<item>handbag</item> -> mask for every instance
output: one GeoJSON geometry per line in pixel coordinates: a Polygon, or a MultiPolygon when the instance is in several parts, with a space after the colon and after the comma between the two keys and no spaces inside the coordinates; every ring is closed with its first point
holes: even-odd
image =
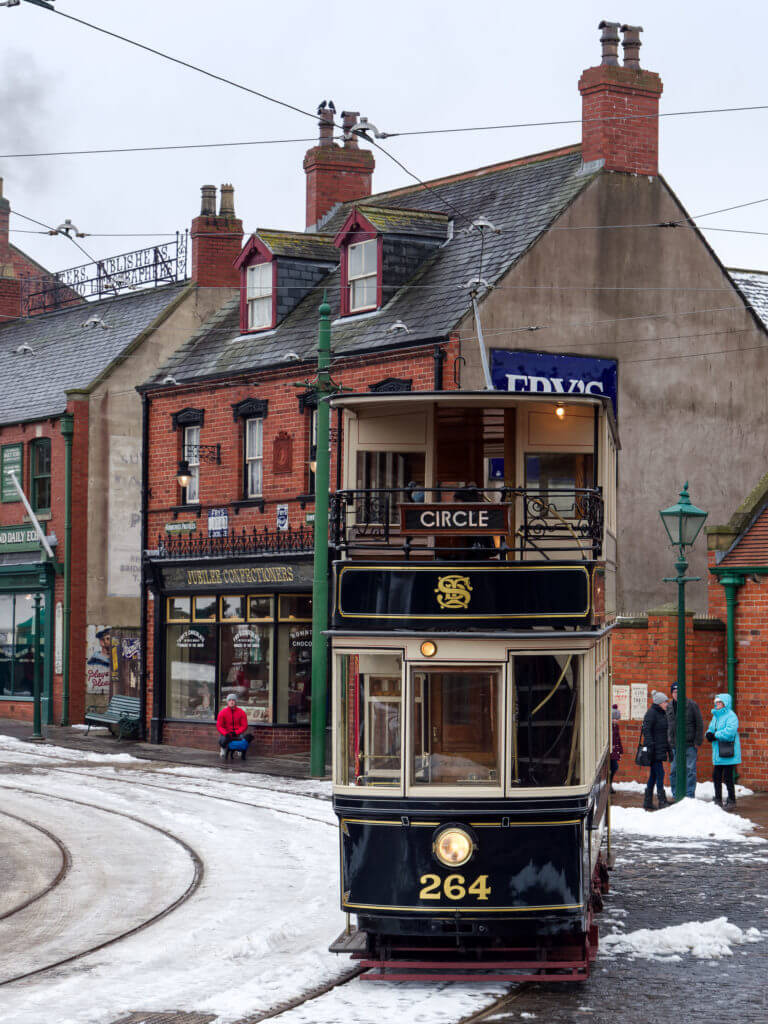
{"type": "Polygon", "coordinates": [[[726,759],[734,758],[735,754],[735,741],[731,740],[718,740],[718,749],[719,757],[726,759]]]}
{"type": "Polygon", "coordinates": [[[644,742],[642,731],[635,756],[635,762],[638,766],[645,767],[650,767],[652,761],[649,748],[644,742]]]}

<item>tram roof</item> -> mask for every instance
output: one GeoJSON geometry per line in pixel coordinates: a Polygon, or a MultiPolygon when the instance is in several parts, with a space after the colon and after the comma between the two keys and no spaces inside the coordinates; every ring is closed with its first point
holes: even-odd
{"type": "Polygon", "coordinates": [[[390,407],[395,404],[400,408],[411,408],[438,403],[442,406],[456,408],[478,406],[485,408],[507,408],[530,404],[549,404],[562,402],[566,406],[603,406],[605,410],[617,448],[621,448],[612,402],[609,396],[596,394],[580,395],[491,391],[410,391],[406,392],[384,392],[342,393],[332,398],[330,403],[333,408],[372,409],[390,407]]]}

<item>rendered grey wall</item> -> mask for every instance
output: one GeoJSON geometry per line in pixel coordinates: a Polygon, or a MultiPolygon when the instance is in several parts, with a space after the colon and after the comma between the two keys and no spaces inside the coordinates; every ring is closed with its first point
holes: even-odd
{"type": "MultiPolygon", "coordinates": [[[[550,230],[507,275],[481,304],[481,319],[487,347],[595,355],[618,360],[618,421],[622,450],[619,457],[619,612],[639,611],[676,599],[676,588],[660,579],[673,574],[673,558],[657,510],[675,502],[681,485],[688,479],[692,501],[709,512],[708,524],[724,523],[766,470],[766,429],[768,425],[768,339],[702,238],[691,228],[634,227],[592,231],[594,225],[644,225],[679,219],[686,215],[662,179],[604,172],[553,226],[588,230],[550,230]],[[510,334],[511,329],[540,325],[543,329],[510,334]]],[[[461,386],[481,390],[483,385],[473,319],[469,317],[462,327],[463,353],[468,360],[461,386]]],[[[705,539],[701,536],[691,557],[690,574],[706,576],[705,539]]],[[[705,608],[705,582],[687,586],[690,608],[705,608]]]]}

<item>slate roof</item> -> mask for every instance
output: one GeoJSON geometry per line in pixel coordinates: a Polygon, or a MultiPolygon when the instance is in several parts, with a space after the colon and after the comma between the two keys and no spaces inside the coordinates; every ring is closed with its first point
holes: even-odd
{"type": "Polygon", "coordinates": [[[149,327],[188,285],[181,283],[131,293],[10,322],[0,326],[0,424],[7,424],[59,415],[66,410],[66,390],[86,388],[149,327]],[[82,326],[85,321],[94,316],[100,317],[109,325],[109,329],[82,326]],[[32,353],[17,354],[15,350],[22,345],[30,346],[32,353]]]}
{"type": "Polygon", "coordinates": [[[355,205],[376,230],[386,233],[407,234],[444,240],[447,235],[448,224],[451,218],[447,213],[438,213],[380,207],[361,202],[355,205]]]}
{"type": "Polygon", "coordinates": [[[762,322],[768,329],[768,272],[734,269],[729,269],[728,273],[762,322]]]}
{"type": "MultiPolygon", "coordinates": [[[[504,274],[600,172],[595,166],[585,173],[577,146],[481,169],[430,183],[429,189],[417,186],[369,197],[364,201],[340,206],[322,227],[326,234],[338,232],[354,206],[430,212],[442,205],[454,221],[452,237],[429,257],[412,280],[399,289],[381,310],[333,322],[332,343],[335,355],[367,352],[393,347],[394,341],[415,344],[445,338],[471,309],[466,282],[478,274],[481,238],[478,230],[467,230],[473,220],[483,216],[501,231],[497,234],[485,230],[483,276],[491,284],[504,274]],[[401,319],[411,333],[394,335],[386,329],[401,319]]],[[[169,371],[181,383],[288,364],[286,353],[293,352],[306,361],[315,359],[318,309],[325,288],[335,318],[339,312],[340,272],[338,266],[275,329],[258,334],[240,336],[237,300],[224,307],[184,344],[149,382],[160,383],[169,371]]]]}
{"type": "Polygon", "coordinates": [[[333,237],[325,234],[294,232],[259,228],[255,234],[264,242],[275,256],[286,256],[337,263],[339,259],[339,253],[333,242],[333,237]]]}

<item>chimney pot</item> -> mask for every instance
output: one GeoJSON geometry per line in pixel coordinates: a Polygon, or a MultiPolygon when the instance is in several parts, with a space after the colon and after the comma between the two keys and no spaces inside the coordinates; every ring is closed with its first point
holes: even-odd
{"type": "Polygon", "coordinates": [[[642,26],[630,26],[625,24],[621,26],[621,31],[623,35],[622,44],[624,55],[624,67],[640,69],[640,64],[639,53],[642,43],[640,39],[640,34],[643,30],[642,26]]]}
{"type": "Polygon", "coordinates": [[[215,216],[216,212],[216,187],[213,185],[203,185],[201,188],[201,205],[200,216],[215,216]]]}
{"type": "MultiPolygon", "coordinates": [[[[372,178],[375,162],[373,155],[369,150],[360,150],[356,135],[342,147],[333,142],[333,124],[336,111],[332,101],[323,101],[318,108],[320,131],[320,142],[305,153],[303,164],[306,175],[306,230],[315,231],[325,216],[339,204],[364,198],[371,194],[372,178]]],[[[358,112],[344,111],[341,115],[344,129],[348,130],[358,123],[359,117],[358,112]]]]}
{"type": "Polygon", "coordinates": [[[342,111],[342,124],[345,136],[345,140],[344,144],[346,148],[358,149],[359,143],[357,135],[351,134],[347,135],[353,127],[358,123],[359,117],[359,112],[342,111]]]}
{"type": "Polygon", "coordinates": [[[611,22],[604,20],[599,23],[598,29],[602,30],[601,38],[602,52],[601,64],[604,66],[618,66],[619,22],[611,22]]]}
{"type": "Polygon", "coordinates": [[[220,205],[219,216],[230,218],[235,218],[234,193],[234,187],[231,183],[221,184],[220,193],[220,205]]]}
{"type": "Polygon", "coordinates": [[[318,107],[317,111],[319,116],[318,127],[319,125],[319,136],[318,145],[324,147],[333,145],[333,127],[335,108],[333,101],[327,101],[323,100],[318,107]]]}

